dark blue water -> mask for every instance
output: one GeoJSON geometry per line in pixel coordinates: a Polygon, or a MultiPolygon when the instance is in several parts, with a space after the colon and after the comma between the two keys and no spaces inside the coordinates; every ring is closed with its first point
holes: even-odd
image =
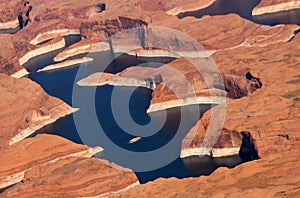
{"type": "Polygon", "coordinates": [[[270,25],[272,24],[266,21],[259,21],[254,19],[252,15],[252,12],[255,7],[259,4],[261,0],[238,0],[240,1],[232,0],[216,0],[215,2],[206,8],[194,11],[187,12],[177,15],[180,19],[188,16],[192,16],[198,18],[200,18],[206,15],[214,16],[230,14],[234,13],[235,14],[239,15],[240,17],[258,24],[270,25]]]}
{"type": "MultiPolygon", "coordinates": [[[[95,89],[94,101],[84,99],[85,95],[81,94],[84,102],[75,107],[81,108],[75,114],[62,119],[55,123],[41,129],[40,132],[56,134],[77,143],[82,143],[92,147],[96,146],[100,146],[104,148],[104,152],[96,156],[123,166],[136,170],[136,167],[142,167],[152,163],[157,164],[161,162],[168,162],[161,167],[144,171],[135,171],[141,183],[144,183],[160,177],[176,177],[181,178],[209,174],[218,167],[223,166],[232,166],[225,163],[216,163],[210,158],[203,158],[196,164],[200,164],[196,169],[189,166],[195,167],[195,160],[190,163],[179,158],[181,146],[181,142],[188,132],[197,122],[203,113],[211,107],[210,105],[199,107],[193,106],[189,106],[182,108],[173,108],[166,111],[166,120],[161,128],[154,134],[147,137],[143,137],[140,141],[132,144],[127,143],[136,135],[130,134],[130,130],[123,129],[117,122],[112,108],[112,99],[113,93],[118,95],[119,99],[113,103],[121,112],[129,108],[130,115],[134,122],[139,125],[144,126],[152,122],[156,125],[160,125],[162,112],[158,112],[150,115],[146,113],[150,103],[152,92],[145,88],[102,86],[104,87],[78,87],[74,81],[78,68],[74,68],[67,70],[63,70],[55,72],[43,72],[32,74],[29,77],[34,81],[40,84],[48,94],[61,99],[70,105],[74,106],[72,99],[73,85],[84,93],[88,93],[91,89],[95,89]],[[89,105],[95,106],[97,122],[102,126],[103,133],[99,132],[97,128],[91,122],[90,115],[83,115],[84,123],[84,131],[78,131],[74,120],[74,116],[81,116],[89,105]],[[158,150],[168,144],[169,146],[167,150],[148,156],[149,152],[158,150]],[[209,160],[209,168],[200,168],[204,161],[209,160]],[[123,99],[127,97],[130,92],[130,98],[129,103],[123,99]],[[90,138],[83,140],[82,132],[90,138]],[[143,154],[140,156],[130,155],[134,152],[143,154]],[[183,114],[185,119],[180,119],[183,114]],[[199,169],[202,170],[199,175],[199,169]],[[126,152],[130,153],[128,156],[126,152]]],[[[81,79],[96,71],[86,68],[86,72],[81,77],[81,79]]],[[[136,132],[141,135],[149,134],[153,131],[141,130],[136,132]]],[[[235,160],[234,166],[242,162],[239,160],[235,160]]]]}

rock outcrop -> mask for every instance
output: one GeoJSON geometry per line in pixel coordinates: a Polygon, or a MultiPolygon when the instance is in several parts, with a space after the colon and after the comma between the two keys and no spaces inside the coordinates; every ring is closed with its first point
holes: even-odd
{"type": "MultiPolygon", "coordinates": [[[[167,65],[164,65],[157,68],[145,67],[130,67],[122,72],[115,75],[106,73],[96,73],[78,82],[79,85],[84,86],[102,86],[106,84],[109,84],[117,86],[139,86],[153,89],[151,104],[147,112],[153,112],[174,107],[198,104],[218,104],[226,102],[226,94],[225,90],[219,89],[212,87],[208,87],[206,83],[197,68],[184,58],[181,58],[171,62],[167,65]],[[157,82],[151,86],[151,84],[147,85],[147,80],[150,77],[155,78],[155,76],[160,76],[162,81],[157,80],[157,82]]],[[[211,75],[217,78],[218,74],[211,73],[211,75]]],[[[204,63],[208,61],[204,59],[200,61],[204,63]]],[[[207,69],[205,72],[210,73],[207,69]]]]}
{"type": "Polygon", "coordinates": [[[207,69],[197,70],[197,67],[184,58],[180,58],[173,61],[166,65],[161,66],[157,68],[145,67],[130,67],[124,70],[123,72],[115,74],[104,73],[102,72],[93,74],[77,83],[81,86],[102,86],[107,84],[115,86],[126,86],[145,87],[153,90],[151,104],[147,112],[157,111],[174,107],[198,104],[219,104],[223,103],[227,100],[239,98],[249,95],[263,86],[258,78],[252,76],[249,72],[244,76],[227,75],[223,74],[218,83],[218,80],[210,86],[206,85],[208,79],[204,79],[203,76],[209,76],[218,79],[218,74],[214,71],[209,71],[209,66],[211,63],[206,59],[198,60],[199,64],[207,65],[207,69]],[[153,76],[161,76],[159,80],[149,81],[149,77],[155,78],[153,76]]]}
{"type": "Polygon", "coordinates": [[[177,15],[179,13],[194,10],[200,9],[208,6],[214,2],[214,0],[196,1],[173,0],[166,2],[158,0],[137,0],[135,4],[143,10],[146,11],[154,11],[152,12],[159,11],[165,11],[169,14],[173,15],[177,15]]]}
{"type": "MultiPolygon", "coordinates": [[[[274,44],[263,48],[250,48],[242,47],[235,49],[221,51],[213,55],[215,61],[221,72],[227,73],[232,71],[245,73],[249,69],[258,77],[263,85],[259,90],[246,97],[226,103],[226,116],[222,127],[210,132],[208,129],[216,124],[210,123],[211,117],[211,110],[205,113],[196,126],[192,129],[183,142],[182,147],[182,156],[194,155],[198,155],[202,148],[208,153],[212,148],[208,149],[205,145],[211,145],[214,150],[216,148],[227,147],[225,142],[233,142],[236,132],[240,133],[245,132],[249,133],[253,139],[253,143],[260,157],[265,157],[272,153],[282,152],[288,150],[296,144],[299,144],[299,131],[296,126],[299,119],[299,105],[298,72],[299,59],[298,61],[300,36],[296,36],[291,42],[274,44]],[[233,133],[224,143],[217,142],[220,136],[220,142],[224,134],[233,133]],[[257,54],[264,58],[257,59],[257,54]]],[[[239,141],[228,148],[236,148],[241,147],[241,141],[239,141]]],[[[216,111],[221,110],[224,106],[213,107],[216,111]]]]}
{"type": "Polygon", "coordinates": [[[222,16],[206,16],[200,19],[190,18],[178,19],[176,18],[171,20],[167,18],[161,21],[154,21],[146,26],[146,22],[132,20],[126,28],[140,28],[116,36],[108,40],[107,37],[113,35],[125,29],[119,19],[114,20],[87,24],[83,23],[81,33],[90,39],[85,39],[69,47],[54,58],[55,61],[61,61],[68,60],[90,56],[95,59],[95,64],[100,64],[101,60],[97,61],[97,57],[104,59],[114,60],[120,53],[123,53],[135,57],[140,61],[147,57],[166,57],[173,58],[186,57],[190,58],[207,57],[219,50],[235,48],[241,46],[246,46],[250,47],[263,46],[276,42],[285,42],[291,40],[294,36],[299,27],[295,25],[280,25],[272,27],[256,24],[241,18],[233,14],[222,16]],[[195,53],[195,44],[186,40],[186,36],[190,36],[200,43],[203,47],[195,53]],[[163,26],[172,29],[161,29],[150,26],[163,26]],[[189,31],[185,27],[188,23],[191,30],[196,29],[198,31],[189,31]],[[173,36],[166,36],[166,31],[169,31],[173,36]],[[230,24],[230,28],[218,24],[230,24]],[[173,29],[180,31],[182,33],[174,33],[173,29]],[[216,27],[213,32],[209,27],[216,27]],[[166,50],[164,46],[170,46],[166,50]]]}
{"type": "Polygon", "coordinates": [[[252,13],[255,20],[259,21],[260,22],[266,23],[274,25],[275,24],[296,24],[300,25],[299,19],[300,15],[300,2],[296,0],[262,0],[254,9],[252,13]]]}
{"type": "Polygon", "coordinates": [[[44,126],[52,123],[60,118],[72,113],[77,109],[74,109],[62,101],[56,98],[50,96],[45,93],[40,86],[28,79],[15,79],[0,73],[0,94],[2,99],[0,103],[1,110],[0,129],[1,138],[0,141],[2,147],[13,144],[29,136],[44,126]]]}
{"type": "Polygon", "coordinates": [[[294,31],[298,30],[300,26],[294,25],[279,25],[271,27],[270,26],[260,25],[244,19],[235,14],[227,14],[229,15],[211,16],[205,16],[199,19],[189,17],[181,19],[173,20],[169,20],[167,19],[163,21],[152,24],[155,25],[163,25],[167,27],[175,29],[187,34],[203,45],[206,50],[218,50],[238,47],[239,46],[265,46],[272,43],[289,41],[294,35],[294,31]],[[185,24],[189,24],[187,29],[185,24]],[[220,25],[222,24],[226,24],[226,26],[220,25]],[[213,29],[209,28],[211,27],[216,27],[213,29]]]}
{"type": "MultiPolygon", "coordinates": [[[[261,23],[275,25],[271,26],[254,23],[248,9],[259,1],[247,1],[247,12],[241,16],[244,1],[185,1],[181,0],[163,1],[156,0],[114,1],[103,0],[79,1],[74,0],[54,1],[31,0],[30,2],[21,0],[0,1],[0,34],[0,58],[0,74],[0,91],[1,99],[0,106],[0,186],[3,197],[43,197],[67,196],[78,197],[113,196],[135,197],[143,195],[154,197],[182,197],[267,196],[272,197],[287,196],[296,197],[299,193],[299,154],[300,136],[298,127],[300,118],[299,61],[300,54],[299,17],[299,2],[288,0],[262,0],[253,11],[254,19],[261,23]],[[232,169],[222,168],[207,177],[182,179],[162,179],[136,187],[139,183],[133,172],[102,160],[90,157],[103,150],[75,144],[63,138],[50,135],[38,135],[31,138],[38,129],[76,111],[60,100],[47,95],[40,86],[23,77],[32,72],[48,71],[76,67],[82,64],[92,65],[97,68],[115,59],[120,55],[120,59],[113,61],[112,68],[97,73],[79,82],[82,86],[101,86],[105,84],[125,86],[142,86],[152,89],[152,99],[148,112],[194,104],[212,104],[217,105],[205,113],[183,140],[181,148],[181,157],[208,155],[212,158],[237,155],[245,162],[261,158],[232,169]],[[201,71],[188,60],[193,60],[202,67],[201,71]],[[125,35],[124,31],[132,28],[137,30],[125,35]],[[196,42],[203,46],[195,52],[196,42]],[[219,71],[210,68],[215,62],[219,71]],[[152,26],[167,27],[159,31],[152,26]],[[185,34],[193,38],[192,42],[188,40],[185,34]],[[215,122],[210,123],[214,119],[219,120],[221,125],[215,122]],[[222,6],[224,2],[228,3],[227,7],[222,6]],[[229,9],[232,2],[237,3],[229,9]],[[213,115],[214,111],[222,113],[213,115]],[[149,64],[144,62],[159,62],[149,64]]],[[[129,143],[142,142],[144,138],[134,137],[129,143]]]]}
{"type": "Polygon", "coordinates": [[[32,50],[33,47],[27,45],[25,40],[15,35],[4,34],[0,34],[0,40],[1,44],[0,53],[0,72],[3,73],[10,75],[19,71],[23,69],[21,65],[19,63],[19,58],[28,51],[32,50]]]}
{"type": "Polygon", "coordinates": [[[8,186],[12,185],[23,180],[26,171],[27,171],[36,165],[45,164],[50,164],[60,159],[72,156],[83,157],[91,157],[93,154],[93,149],[89,149],[87,146],[75,144],[67,140],[57,136],[49,135],[38,135],[38,136],[24,140],[13,145],[5,149],[0,150],[2,151],[0,156],[1,160],[0,183],[0,188],[4,188],[8,186]]]}
{"type": "Polygon", "coordinates": [[[24,178],[21,183],[19,183],[5,191],[4,190],[3,197],[16,197],[14,196],[29,197],[35,196],[42,197],[95,197],[106,197],[112,194],[123,192],[135,186],[140,185],[135,175],[131,170],[125,169],[114,164],[110,164],[109,162],[95,158],[73,157],[69,157],[67,158],[60,159],[52,163],[38,165],[34,166],[26,172],[24,178]]]}
{"type": "Polygon", "coordinates": [[[6,33],[11,34],[15,33],[26,26],[30,20],[30,13],[32,9],[32,7],[29,2],[24,0],[23,0],[18,1],[4,2],[0,3],[0,7],[5,7],[6,9],[1,10],[0,29],[0,35],[1,33],[8,34],[6,33]]]}
{"type": "Polygon", "coordinates": [[[20,196],[24,197],[41,196],[82,196],[87,197],[105,195],[112,193],[121,192],[139,184],[138,180],[132,171],[110,163],[106,161],[90,157],[104,150],[100,147],[90,148],[86,146],[73,143],[63,138],[52,135],[38,135],[35,137],[26,139],[13,145],[6,149],[3,149],[0,155],[1,162],[0,177],[0,188],[9,187],[3,192],[2,196],[7,197],[11,197],[20,196]],[[9,186],[16,184],[12,187],[9,186]]]}
{"type": "Polygon", "coordinates": [[[199,178],[195,178],[179,179],[175,178],[165,179],[160,179],[133,188],[126,192],[110,197],[135,197],[139,196],[162,197],[187,197],[191,196],[196,197],[259,197],[297,197],[300,193],[298,187],[300,183],[299,177],[300,173],[300,169],[298,165],[299,155],[299,146],[292,152],[283,152],[268,156],[264,159],[259,160],[240,165],[232,169],[224,168],[219,168],[209,176],[203,176],[199,178]]]}
{"type": "MultiPolygon", "coordinates": [[[[44,54],[50,51],[44,51],[39,45],[44,44],[44,47],[48,48],[52,48],[50,41],[56,38],[59,40],[65,38],[66,46],[72,43],[72,36],[80,36],[79,30],[81,23],[85,20],[99,17],[99,2],[95,0],[87,3],[80,2],[73,0],[69,0],[65,2],[58,3],[50,2],[45,3],[45,2],[37,0],[29,1],[21,1],[2,2],[1,5],[0,30],[2,26],[7,29],[15,28],[15,25],[19,30],[21,24],[24,28],[13,35],[0,34],[1,46],[1,54],[0,58],[1,66],[0,72],[5,73],[10,75],[16,73],[23,68],[20,66],[25,62],[21,60],[21,64],[19,63],[19,59],[25,56],[31,54],[30,58],[34,58],[33,54],[44,54]],[[35,53],[37,49],[40,53],[35,53]]],[[[19,74],[15,77],[22,76],[22,75],[19,74]]],[[[53,62],[47,64],[53,64],[53,62]]]]}
{"type": "Polygon", "coordinates": [[[245,77],[240,76],[228,75],[223,75],[224,85],[225,88],[228,93],[229,97],[234,98],[240,98],[248,95],[252,93],[263,86],[259,78],[253,77],[251,73],[249,72],[247,72],[245,76],[245,77]]]}
{"type": "MultiPolygon", "coordinates": [[[[105,2],[105,12],[97,12],[103,3],[99,4],[96,0],[90,2],[86,4],[75,2],[75,0],[69,0],[65,3],[60,4],[50,3],[42,3],[38,1],[29,2],[32,9],[30,13],[30,26],[24,28],[10,38],[10,44],[3,42],[6,52],[1,53],[1,72],[15,76],[20,77],[26,74],[25,69],[21,73],[17,73],[23,68],[20,65],[24,66],[27,70],[33,70],[26,64],[31,58],[35,66],[35,71],[48,65],[52,65],[68,58],[80,58],[76,55],[84,56],[87,51],[86,44],[90,44],[94,42],[100,42],[117,33],[126,29],[142,27],[140,34],[134,35],[132,39],[139,39],[138,50],[157,47],[149,45],[149,41],[155,39],[158,35],[160,41],[163,39],[165,43],[170,43],[167,37],[162,37],[162,33],[148,34],[151,33],[146,26],[162,26],[174,29],[187,34],[204,46],[205,50],[210,54],[217,50],[242,46],[263,46],[270,43],[287,41],[293,38],[295,31],[299,30],[298,26],[286,25],[271,27],[256,24],[241,18],[237,15],[232,14],[220,16],[205,16],[199,19],[189,17],[181,19],[165,14],[161,11],[154,12],[159,15],[165,15],[161,17],[151,14],[152,10],[142,8],[156,3],[154,2],[138,2],[134,3],[141,6],[134,7],[134,11],[130,10],[131,5],[127,2],[120,1],[115,3],[105,2]],[[79,41],[81,36],[88,39],[88,41],[84,41],[68,50],[62,54],[56,55],[63,49],[63,45],[57,46],[54,50],[53,39],[57,38],[60,42],[64,38],[66,43],[65,47],[79,41]],[[42,58],[41,54],[46,54],[48,60],[43,62],[37,61],[42,58]],[[73,38],[69,43],[67,38],[73,37],[71,36],[79,37],[78,39],[73,38]],[[221,24],[230,24],[230,28],[220,25],[221,24]],[[215,27],[213,32],[209,27],[215,27]],[[188,24],[189,28],[183,28],[188,24]],[[10,46],[13,42],[14,46],[10,46]]],[[[188,9],[193,7],[206,6],[211,3],[210,1],[197,3],[191,2],[175,1],[166,3],[166,11],[173,8],[188,9]]],[[[111,51],[116,53],[124,51],[124,46],[128,46],[128,44],[118,42],[112,45],[108,43],[111,51]]],[[[190,54],[190,49],[185,49],[185,55],[190,54]]],[[[157,11],[159,6],[154,6],[157,11]]],[[[183,38],[175,38],[180,41],[183,38]]],[[[158,52],[162,54],[165,52],[158,52]]]]}

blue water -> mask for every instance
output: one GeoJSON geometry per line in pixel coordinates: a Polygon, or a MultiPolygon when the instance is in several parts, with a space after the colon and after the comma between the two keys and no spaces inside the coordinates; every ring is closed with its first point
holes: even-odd
{"type": "MultiPolygon", "coordinates": [[[[75,116],[80,116],[86,111],[87,106],[91,105],[95,107],[97,121],[103,129],[103,134],[98,131],[91,121],[90,115],[83,115],[84,123],[84,131],[79,132],[76,127],[73,115],[64,118],[53,124],[43,128],[40,132],[56,134],[77,143],[82,143],[92,147],[96,146],[100,146],[104,148],[104,152],[96,156],[110,161],[122,166],[136,170],[136,167],[143,166],[153,163],[170,160],[164,165],[156,169],[148,171],[136,171],[136,174],[142,184],[160,177],[174,177],[183,178],[193,176],[197,176],[210,173],[220,166],[232,166],[225,163],[216,163],[210,158],[203,158],[202,162],[196,164],[200,164],[208,160],[211,168],[205,168],[201,169],[201,165],[195,170],[195,162],[191,163],[187,162],[183,163],[183,160],[179,158],[181,145],[182,140],[188,132],[197,122],[203,113],[210,108],[210,106],[200,107],[200,110],[194,106],[189,106],[182,108],[173,108],[166,111],[167,117],[161,129],[153,135],[146,137],[135,143],[131,144],[128,143],[135,135],[130,134],[131,131],[125,130],[119,126],[113,113],[112,104],[112,93],[117,94],[119,99],[113,103],[119,110],[124,111],[129,108],[130,115],[134,122],[139,125],[144,126],[152,122],[154,127],[158,126],[162,118],[163,113],[159,112],[150,115],[145,112],[149,106],[152,92],[145,88],[102,86],[104,87],[78,87],[75,82],[75,78],[78,68],[74,68],[55,72],[43,72],[31,74],[29,77],[34,81],[41,85],[47,93],[61,99],[70,105],[74,106],[72,99],[73,86],[85,93],[95,89],[94,101],[85,100],[76,107],[81,109],[74,114],[75,116]],[[167,151],[161,152],[156,155],[147,157],[148,152],[155,151],[170,143],[170,145],[167,151]],[[129,157],[128,157],[126,151],[130,152],[145,153],[145,156],[129,157]],[[88,134],[89,139],[82,140],[82,133],[88,134]],[[131,92],[129,104],[123,98],[127,97],[131,92]],[[115,146],[122,149],[116,152],[115,146]],[[184,115],[186,119],[181,120],[181,115],[184,115]],[[199,169],[202,170],[198,175],[199,169]]],[[[146,134],[150,134],[153,131],[141,130],[137,132],[142,136],[146,134]]],[[[80,78],[83,78],[94,72],[87,70],[80,78]]],[[[242,162],[235,160],[236,165],[242,162]]],[[[86,94],[82,94],[83,99],[86,94]]]]}

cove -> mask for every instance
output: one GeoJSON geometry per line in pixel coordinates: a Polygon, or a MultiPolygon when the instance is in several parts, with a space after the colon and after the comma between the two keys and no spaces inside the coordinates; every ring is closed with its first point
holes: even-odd
{"type": "MultiPolygon", "coordinates": [[[[130,117],[135,123],[141,126],[148,125],[152,120],[153,128],[157,127],[163,119],[162,112],[158,111],[149,115],[145,112],[149,106],[152,92],[146,88],[124,87],[103,86],[96,88],[95,97],[94,101],[87,100],[79,106],[73,106],[81,109],[73,115],[61,119],[55,123],[47,126],[36,133],[49,133],[61,136],[70,140],[76,143],[84,144],[88,146],[100,146],[104,148],[104,152],[95,156],[118,164],[124,167],[133,169],[137,165],[146,165],[143,163],[149,163],[166,160],[170,156],[175,156],[173,160],[167,163],[161,168],[145,171],[135,171],[140,183],[145,183],[161,177],[167,178],[172,177],[183,178],[202,175],[209,175],[217,168],[221,166],[233,167],[243,162],[239,156],[235,156],[223,158],[197,157],[180,158],[181,142],[188,132],[197,122],[202,117],[203,113],[212,107],[212,105],[198,106],[195,105],[168,109],[164,112],[166,116],[165,121],[162,126],[155,134],[151,135],[152,131],[143,130],[137,131],[124,130],[117,122],[112,107],[112,99],[113,93],[118,95],[118,99],[113,103],[121,112],[129,107],[130,117]],[[92,102],[95,108],[98,121],[102,128],[104,133],[98,138],[100,134],[90,121],[89,115],[83,117],[84,121],[84,132],[78,131],[74,120],[74,116],[85,112],[86,106],[92,102]],[[163,147],[170,142],[173,142],[167,152],[160,153],[155,157],[143,158],[143,161],[133,157],[129,158],[124,154],[116,151],[111,145],[113,145],[127,152],[145,153],[146,157],[148,152],[155,151],[163,147]],[[130,132],[134,132],[143,136],[139,141],[129,144],[130,140],[137,136],[130,134],[130,132]],[[82,133],[90,134],[88,139],[82,140],[82,133]],[[129,104],[123,99],[130,95],[129,104]],[[183,114],[186,119],[181,119],[183,114]]],[[[53,72],[41,72],[29,74],[29,78],[41,85],[48,94],[61,99],[72,106],[72,94],[73,86],[77,86],[75,79],[78,68],[65,69],[53,72]]],[[[96,71],[86,67],[86,72],[81,77],[83,78],[96,71]]],[[[84,93],[88,93],[92,87],[76,87],[84,93]]],[[[85,97],[83,93],[82,97],[85,97]]]]}

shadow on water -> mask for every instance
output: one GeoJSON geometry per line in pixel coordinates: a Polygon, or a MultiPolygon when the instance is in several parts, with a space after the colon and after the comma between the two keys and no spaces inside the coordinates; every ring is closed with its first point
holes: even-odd
{"type": "Polygon", "coordinates": [[[214,158],[210,156],[193,156],[185,158],[182,159],[183,163],[187,169],[190,175],[196,177],[200,175],[209,175],[218,168],[221,167],[225,167],[232,168],[242,163],[244,163],[243,162],[239,155],[233,155],[233,156],[214,158]]]}
{"type": "Polygon", "coordinates": [[[262,15],[256,16],[254,16],[254,20],[258,22],[258,23],[262,23],[266,22],[272,25],[283,24],[295,24],[300,25],[300,9],[293,9],[293,10],[277,12],[275,13],[267,13],[262,15]]]}
{"type": "Polygon", "coordinates": [[[242,143],[238,155],[234,155],[225,157],[221,157],[201,156],[193,156],[182,159],[184,165],[187,169],[190,175],[195,177],[201,175],[209,175],[218,168],[221,167],[225,167],[232,168],[240,164],[254,160],[260,159],[253,140],[250,133],[248,132],[241,132],[242,136],[242,143]]]}

